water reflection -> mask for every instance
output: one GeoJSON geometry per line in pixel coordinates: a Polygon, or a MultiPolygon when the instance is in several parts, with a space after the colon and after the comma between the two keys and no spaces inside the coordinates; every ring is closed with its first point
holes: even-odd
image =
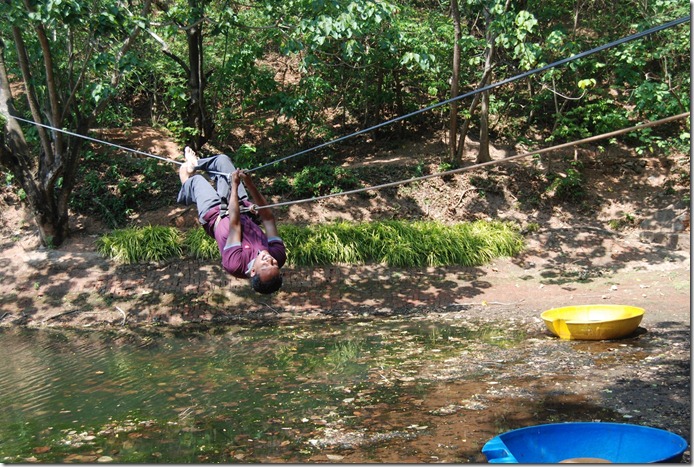
{"type": "Polygon", "coordinates": [[[155,462],[246,461],[268,460],[301,461],[310,451],[304,444],[307,437],[333,419],[350,420],[356,397],[375,405],[395,400],[402,390],[387,369],[396,367],[402,381],[412,381],[418,364],[408,358],[426,349],[435,349],[441,357],[447,348],[459,347],[470,330],[394,320],[375,328],[368,322],[335,325],[328,322],[286,327],[231,328],[180,333],[174,336],[129,332],[109,333],[56,330],[6,330],[0,334],[0,360],[4,362],[0,378],[0,400],[4,401],[0,419],[0,460],[54,462],[103,458],[121,462],[155,462]]]}
{"type": "MultiPolygon", "coordinates": [[[[597,388],[593,372],[615,369],[624,374],[625,365],[646,368],[652,355],[674,344],[651,333],[628,340],[600,343],[569,342],[548,338],[543,331],[532,334],[518,326],[451,319],[436,321],[420,315],[369,320],[311,321],[298,325],[205,327],[171,330],[164,328],[121,330],[112,332],[12,329],[0,330],[0,402],[0,462],[103,462],[130,463],[285,462],[405,463],[416,462],[485,462],[480,448],[489,439],[506,430],[541,423],[584,420],[624,421],[623,415],[600,405],[601,395],[625,386],[610,386],[601,377],[597,388]]],[[[657,392],[658,384],[644,386],[657,392]]]]}

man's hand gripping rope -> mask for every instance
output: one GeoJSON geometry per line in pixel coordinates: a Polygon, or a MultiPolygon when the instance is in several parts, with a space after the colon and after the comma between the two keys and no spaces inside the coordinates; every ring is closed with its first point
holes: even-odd
{"type": "MultiPolygon", "coordinates": [[[[258,207],[256,204],[252,204],[249,206],[239,206],[239,213],[245,213],[249,212],[254,215],[258,215],[258,207]]],[[[242,174],[246,175],[245,170],[237,169],[236,172],[232,172],[227,175],[227,179],[230,185],[233,186],[233,177],[234,173],[242,174]]]]}

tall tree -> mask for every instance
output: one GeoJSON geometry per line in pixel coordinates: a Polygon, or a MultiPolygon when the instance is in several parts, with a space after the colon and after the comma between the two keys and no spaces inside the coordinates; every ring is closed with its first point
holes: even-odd
{"type": "MultiPolygon", "coordinates": [[[[479,151],[476,160],[477,164],[491,161],[489,149],[489,107],[490,91],[486,90],[481,93],[480,124],[479,151]]],[[[484,53],[485,58],[484,67],[483,79],[480,84],[482,89],[490,83],[493,64],[495,59],[496,43],[496,33],[493,26],[493,17],[491,11],[485,7],[484,14],[486,29],[486,38],[487,46],[484,53]]],[[[503,14],[507,11],[509,0],[507,0],[501,13],[503,14]]]]}
{"type": "MultiPolygon", "coordinates": [[[[492,82],[493,74],[500,60],[506,62],[505,68],[513,72],[519,69],[527,69],[536,62],[537,47],[529,41],[529,35],[537,23],[533,15],[523,10],[517,11],[527,2],[512,2],[508,0],[466,0],[458,4],[456,10],[462,10],[471,18],[469,36],[484,38],[478,42],[483,50],[477,53],[484,58],[480,65],[481,77],[477,84],[476,89],[484,88],[492,82]],[[498,58],[501,52],[506,54],[502,59],[498,58]],[[483,21],[477,21],[480,16],[483,21]],[[465,6],[464,11],[461,5],[465,6]]],[[[464,143],[474,114],[479,106],[479,132],[480,148],[476,159],[478,163],[489,161],[490,104],[491,91],[487,90],[475,94],[468,109],[468,116],[461,126],[454,122],[449,123],[450,133],[450,143],[449,154],[454,165],[460,165],[464,158],[464,143]],[[460,129],[457,135],[452,132],[453,128],[460,129]]],[[[454,10],[454,25],[463,21],[455,18],[456,14],[462,16],[463,12],[454,10]]],[[[451,113],[451,119],[458,119],[457,111],[451,113]]],[[[453,4],[462,0],[452,0],[453,4]]],[[[456,37],[456,43],[461,40],[456,37]]]]}
{"type": "MultiPolygon", "coordinates": [[[[460,63],[461,51],[461,40],[462,36],[461,27],[461,18],[458,0],[451,0],[451,13],[454,29],[454,40],[452,64],[451,89],[451,96],[455,97],[459,95],[460,63]]],[[[456,100],[450,104],[449,127],[449,153],[451,161],[458,162],[458,149],[457,145],[458,125],[458,101],[456,100]]],[[[464,136],[461,143],[464,144],[464,136]]]]}
{"type": "Polygon", "coordinates": [[[0,113],[2,128],[0,135],[0,165],[11,172],[26,193],[28,205],[37,225],[41,243],[46,246],[58,246],[69,236],[68,202],[76,181],[76,175],[84,138],[52,129],[65,130],[78,135],[86,135],[117,92],[121,79],[128,69],[129,52],[150,9],[150,0],[143,0],[139,5],[141,13],[137,17],[128,11],[133,2],[122,4],[116,0],[106,0],[89,4],[75,0],[63,1],[58,9],[54,1],[19,1],[3,0],[0,4],[0,15],[7,19],[0,27],[0,113]],[[45,126],[27,127],[18,123],[14,116],[21,116],[45,126]],[[4,46],[10,36],[15,46],[13,53],[4,46]],[[22,90],[13,95],[12,88],[22,90]],[[13,64],[7,61],[8,57],[14,58],[13,64]]]}
{"type": "Polygon", "coordinates": [[[162,35],[156,34],[154,28],[147,30],[160,46],[163,53],[178,65],[180,73],[187,83],[187,94],[185,112],[180,116],[186,132],[185,136],[187,144],[198,150],[211,138],[214,130],[214,120],[206,100],[207,77],[211,73],[205,66],[204,27],[209,18],[205,14],[209,2],[205,0],[187,0],[185,7],[168,2],[156,1],[155,4],[163,15],[157,25],[164,31],[162,35]],[[170,41],[175,43],[178,33],[183,33],[185,38],[185,49],[172,45],[170,41]]]}
{"type": "MultiPolygon", "coordinates": [[[[449,128],[449,154],[451,162],[457,166],[461,165],[464,157],[464,145],[474,112],[481,103],[480,118],[480,147],[477,158],[478,163],[489,161],[489,128],[488,124],[489,112],[489,90],[474,95],[468,110],[468,116],[462,125],[458,125],[458,104],[456,100],[451,105],[449,128]]],[[[483,31],[485,42],[483,55],[484,59],[482,77],[478,84],[477,90],[487,86],[491,81],[492,71],[495,58],[497,29],[494,17],[505,13],[508,8],[509,0],[502,3],[496,0],[488,1],[468,0],[465,4],[475,16],[483,15],[483,31]]],[[[455,98],[458,94],[460,67],[460,43],[462,38],[461,19],[459,0],[451,0],[451,15],[454,25],[453,74],[451,89],[451,96],[455,98]]],[[[475,20],[473,26],[479,23],[475,20]]]]}

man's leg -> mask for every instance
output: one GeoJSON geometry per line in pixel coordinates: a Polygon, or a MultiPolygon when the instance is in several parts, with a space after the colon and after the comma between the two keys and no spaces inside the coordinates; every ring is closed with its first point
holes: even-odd
{"type": "MultiPolygon", "coordinates": [[[[211,177],[215,180],[217,192],[219,196],[225,203],[228,199],[230,190],[228,175],[237,169],[227,155],[221,154],[214,156],[198,160],[196,168],[205,171],[217,172],[225,175],[211,174],[211,177]]],[[[241,183],[238,190],[238,196],[240,200],[248,199],[248,195],[244,185],[241,183]]]]}
{"type": "Polygon", "coordinates": [[[185,163],[179,170],[179,174],[182,184],[177,197],[177,202],[185,205],[196,204],[200,222],[204,224],[204,216],[211,208],[221,204],[221,201],[216,191],[202,175],[191,175],[193,168],[185,163]]]}

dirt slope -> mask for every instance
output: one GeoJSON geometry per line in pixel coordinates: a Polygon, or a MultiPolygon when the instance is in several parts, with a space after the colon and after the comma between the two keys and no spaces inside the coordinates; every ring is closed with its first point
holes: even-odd
{"type": "MultiPolygon", "coordinates": [[[[186,260],[157,265],[118,266],[100,257],[93,246],[97,237],[107,231],[97,219],[72,216],[74,236],[56,251],[40,250],[33,224],[10,189],[4,188],[0,253],[2,302],[0,326],[15,323],[74,324],[123,323],[162,321],[174,324],[234,316],[241,319],[257,312],[332,312],[366,308],[396,310],[403,307],[456,305],[462,303],[515,302],[528,304],[529,313],[548,307],[559,294],[594,287],[595,301],[623,292],[611,286],[621,283],[620,275],[643,273],[664,277],[675,274],[678,288],[688,281],[689,261],[689,206],[681,200],[689,193],[688,157],[676,154],[638,156],[614,145],[605,149],[585,148],[573,153],[499,165],[490,170],[466,172],[353,196],[294,205],[278,210],[279,222],[312,223],[343,219],[359,221],[394,218],[403,219],[427,218],[449,223],[482,218],[516,220],[524,229],[528,249],[520,256],[480,268],[446,268],[417,271],[397,271],[379,266],[357,267],[285,268],[285,288],[272,298],[249,295],[245,282],[225,277],[218,265],[186,260]],[[556,193],[539,186],[548,173],[567,174],[577,158],[581,162],[585,179],[579,187],[585,194],[572,202],[558,200],[556,193]],[[221,295],[228,301],[220,305],[217,300],[221,295]]],[[[358,171],[366,186],[411,178],[414,174],[437,173],[446,151],[441,137],[437,135],[403,144],[387,144],[356,147],[345,157],[344,166],[358,171]]],[[[180,161],[178,149],[166,135],[146,127],[127,134],[104,132],[119,143],[180,161]]],[[[195,210],[173,205],[161,210],[135,213],[133,224],[177,225],[183,229],[197,225],[195,210]]],[[[634,290],[623,299],[647,300],[649,290],[634,290]]],[[[651,294],[652,299],[680,297],[688,303],[688,285],[684,294],[651,294]]],[[[492,156],[501,162],[509,150],[493,150],[492,156]]],[[[179,166],[172,164],[171,177],[179,166]]],[[[271,182],[259,176],[261,184],[271,182]]]]}

